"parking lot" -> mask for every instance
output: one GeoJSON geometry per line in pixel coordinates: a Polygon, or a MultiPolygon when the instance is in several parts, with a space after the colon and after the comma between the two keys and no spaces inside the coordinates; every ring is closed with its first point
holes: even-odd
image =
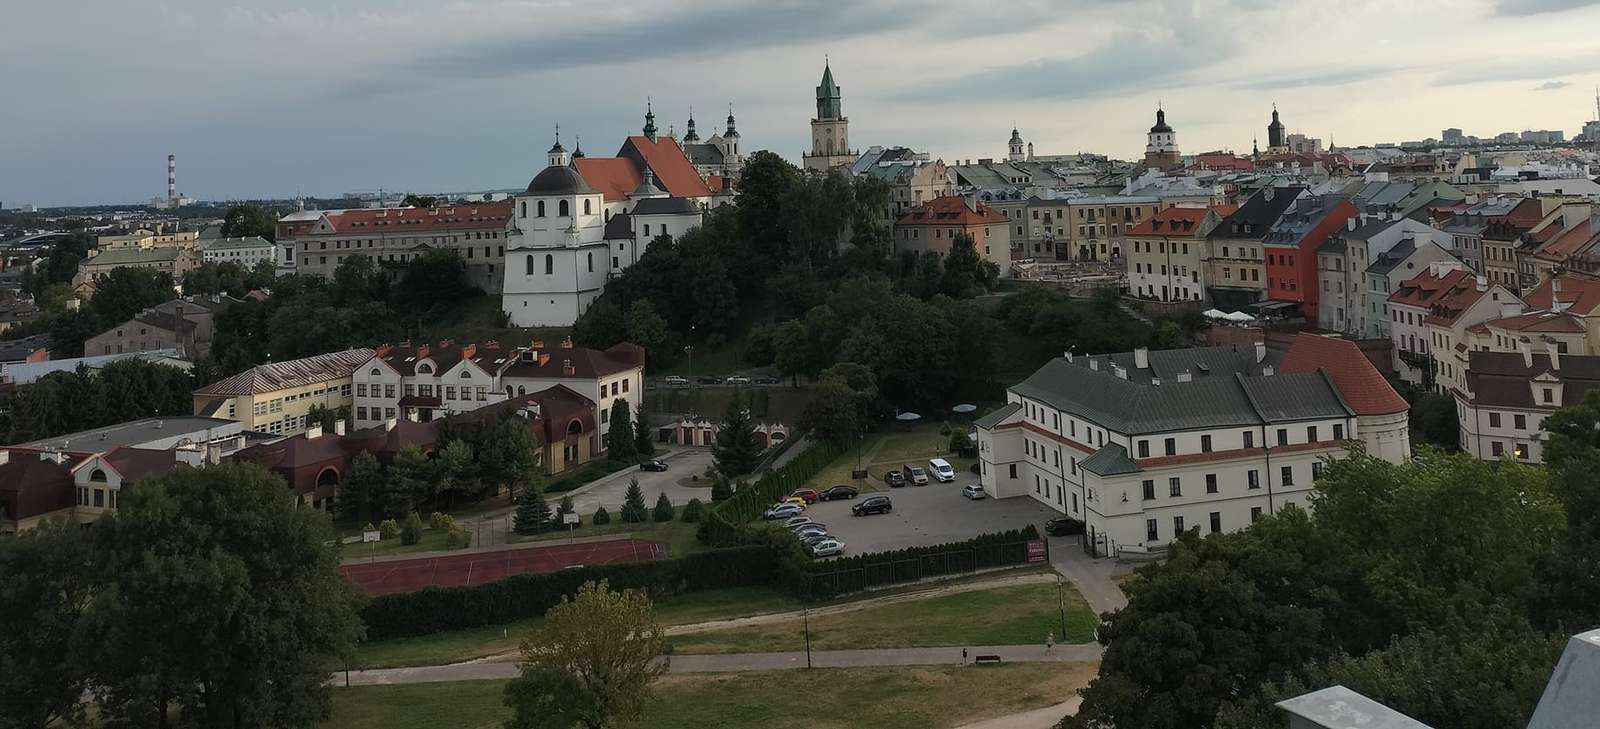
{"type": "Polygon", "coordinates": [[[971,480],[959,478],[954,483],[935,483],[921,487],[885,488],[858,496],[855,500],[819,502],[809,507],[803,514],[825,524],[830,534],[845,542],[847,555],[938,544],[969,539],[980,534],[1017,529],[1031,523],[1042,530],[1045,521],[1060,514],[1029,498],[968,500],[961,495],[961,487],[971,480]],[[887,495],[894,506],[891,513],[856,517],[849,507],[870,495],[887,495]]]}

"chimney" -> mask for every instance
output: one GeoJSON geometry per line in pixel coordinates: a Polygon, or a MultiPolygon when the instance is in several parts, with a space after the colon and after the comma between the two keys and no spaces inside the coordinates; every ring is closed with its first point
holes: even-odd
{"type": "Polygon", "coordinates": [[[575,376],[575,369],[570,359],[565,359],[562,364],[562,372],[564,376],[575,376]]]}
{"type": "Polygon", "coordinates": [[[1100,369],[1099,365],[1099,361],[1091,357],[1089,360],[1090,369],[1097,371],[1100,369]]]}
{"type": "Polygon", "coordinates": [[[336,420],[334,431],[336,436],[342,436],[346,435],[346,429],[347,429],[345,420],[343,418],[336,420]]]}
{"type": "Polygon", "coordinates": [[[1358,222],[1358,220],[1356,217],[1352,217],[1347,220],[1347,230],[1352,232],[1356,230],[1358,222]]]}
{"type": "Polygon", "coordinates": [[[1074,361],[1073,354],[1072,350],[1068,350],[1063,353],[1063,357],[1068,363],[1072,363],[1074,361]]]}
{"type": "Polygon", "coordinates": [[[1262,375],[1270,377],[1274,375],[1276,370],[1271,366],[1270,365],[1262,367],[1262,375]]]}
{"type": "Polygon", "coordinates": [[[306,430],[305,437],[308,440],[313,440],[319,438],[323,435],[323,429],[320,424],[311,426],[306,430]]]}
{"type": "Polygon", "coordinates": [[[1128,379],[1128,374],[1127,370],[1119,365],[1113,364],[1112,366],[1114,375],[1119,378],[1124,380],[1128,379]]]}
{"type": "Polygon", "coordinates": [[[1138,347],[1133,350],[1135,365],[1136,368],[1142,370],[1149,368],[1149,351],[1147,347],[1138,347]]]}
{"type": "Polygon", "coordinates": [[[390,431],[394,430],[397,426],[397,419],[392,417],[385,420],[385,430],[390,431]]]}
{"type": "Polygon", "coordinates": [[[1152,377],[1150,385],[1159,387],[1162,383],[1161,379],[1157,377],[1152,377]]]}
{"type": "Polygon", "coordinates": [[[483,346],[485,350],[493,350],[497,351],[500,347],[500,343],[496,340],[491,339],[484,343],[483,346]]]}
{"type": "Polygon", "coordinates": [[[1519,338],[1518,348],[1521,353],[1525,368],[1531,370],[1533,366],[1532,352],[1529,340],[1525,337],[1519,338]]]}
{"type": "Polygon", "coordinates": [[[1559,343],[1554,339],[1546,336],[1545,340],[1547,348],[1547,352],[1552,370],[1560,371],[1559,343]]]}
{"type": "Polygon", "coordinates": [[[1486,277],[1478,276],[1475,279],[1475,287],[1478,292],[1485,292],[1488,288],[1488,283],[1486,277]]]}
{"type": "Polygon", "coordinates": [[[1264,361],[1266,356],[1266,347],[1264,341],[1256,341],[1254,344],[1255,361],[1259,363],[1264,361]]]}
{"type": "Polygon", "coordinates": [[[570,336],[564,337],[559,346],[563,349],[569,349],[573,348],[574,344],[570,336]]]}
{"type": "Polygon", "coordinates": [[[427,357],[430,351],[430,347],[425,344],[419,346],[416,351],[416,358],[419,360],[427,357]]]}
{"type": "Polygon", "coordinates": [[[1193,378],[1192,372],[1189,370],[1184,370],[1177,375],[1177,382],[1183,383],[1184,382],[1191,382],[1193,378]]]}
{"type": "Polygon", "coordinates": [[[469,344],[462,348],[461,355],[463,359],[471,359],[476,355],[477,349],[477,345],[475,344],[469,344]]]}

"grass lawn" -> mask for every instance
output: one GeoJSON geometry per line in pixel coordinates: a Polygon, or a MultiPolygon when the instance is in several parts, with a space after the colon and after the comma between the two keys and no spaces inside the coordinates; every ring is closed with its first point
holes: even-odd
{"type": "MultiPolygon", "coordinates": [[[[676,557],[707,549],[696,539],[697,524],[678,521],[668,522],[623,523],[619,521],[620,505],[608,508],[613,520],[610,524],[595,526],[589,523],[593,514],[583,514],[584,525],[570,532],[565,530],[530,536],[512,534],[509,539],[513,543],[521,543],[584,537],[628,535],[638,539],[661,542],[669,546],[671,556],[676,557]]],[[[684,504],[675,504],[680,514],[684,504]]]]}
{"type": "MultiPolygon", "coordinates": [[[[948,454],[949,437],[939,433],[940,423],[920,424],[910,431],[897,429],[895,425],[885,425],[889,430],[867,434],[859,446],[853,446],[810,479],[806,485],[820,490],[836,484],[856,485],[865,491],[887,489],[882,480],[885,471],[896,470],[906,463],[925,466],[927,459],[948,454]],[[862,464],[868,472],[868,478],[858,483],[850,477],[858,462],[858,452],[867,459],[862,464]]],[[[957,473],[957,483],[963,483],[963,477],[971,474],[966,470],[975,460],[948,458],[957,473]]]]}
{"type": "Polygon", "coordinates": [[[402,545],[399,537],[388,539],[375,543],[359,543],[341,544],[341,559],[357,559],[372,556],[383,557],[418,552],[446,550],[445,539],[446,535],[444,531],[424,528],[417,543],[410,545],[402,545]]]}
{"type": "MultiPolygon", "coordinates": [[[[1045,707],[1066,700],[1095,676],[1096,666],[1091,663],[1032,663],[991,666],[920,666],[669,675],[655,685],[640,724],[655,729],[743,729],[843,729],[847,727],[873,727],[877,729],[946,729],[979,720],[1045,707]]],[[[502,704],[504,681],[463,682],[362,687],[334,690],[334,716],[322,726],[355,729],[432,729],[443,726],[461,729],[497,729],[511,714],[502,704]]]]}
{"type": "MultiPolygon", "coordinates": [[[[492,626],[361,644],[358,650],[356,668],[381,668],[454,663],[516,650],[523,637],[539,625],[542,618],[529,618],[504,625],[492,626]]],[[[678,625],[798,609],[802,605],[796,600],[774,589],[747,587],[705,591],[669,596],[655,601],[657,618],[664,625],[678,625]]]]}
{"type": "MultiPolygon", "coordinates": [[[[820,616],[809,620],[812,649],[837,649],[1042,643],[1051,632],[1059,643],[1082,643],[1092,640],[1097,618],[1076,591],[1064,584],[1062,594],[1066,607],[1066,637],[1063,641],[1056,584],[1042,583],[960,593],[874,607],[847,613],[820,616]]],[[[669,637],[676,653],[726,653],[801,650],[805,646],[802,620],[783,622],[669,637]]]]}

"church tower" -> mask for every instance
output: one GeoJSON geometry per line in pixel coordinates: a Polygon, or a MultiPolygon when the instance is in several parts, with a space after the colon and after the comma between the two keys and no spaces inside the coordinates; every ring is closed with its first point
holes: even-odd
{"type": "Polygon", "coordinates": [[[833,79],[830,66],[826,63],[821,82],[816,88],[816,117],[811,120],[811,127],[813,144],[810,153],[803,155],[803,167],[808,170],[823,171],[855,163],[856,154],[848,147],[848,118],[843,115],[840,89],[833,79]]]}
{"type": "Polygon", "coordinates": [[[1285,151],[1284,125],[1280,122],[1279,113],[1274,103],[1271,117],[1271,121],[1267,128],[1269,145],[1268,146],[1269,153],[1277,154],[1285,151]]]}
{"type": "Polygon", "coordinates": [[[689,112],[689,116],[686,123],[686,131],[682,139],[683,143],[698,143],[700,138],[696,130],[696,124],[693,115],[692,106],[689,112]]]}
{"type": "Polygon", "coordinates": [[[1024,143],[1021,137],[1018,129],[1014,126],[1008,145],[1008,161],[1013,162],[1020,162],[1025,161],[1024,143]]]}
{"type": "Polygon", "coordinates": [[[657,137],[658,129],[655,123],[655,118],[651,101],[647,99],[647,112],[645,116],[645,123],[642,129],[643,134],[652,142],[657,142],[657,137]]]}
{"type": "Polygon", "coordinates": [[[1151,127],[1147,136],[1146,155],[1142,165],[1147,168],[1166,170],[1176,168],[1180,163],[1180,156],[1174,129],[1166,123],[1164,111],[1159,106],[1156,115],[1156,124],[1151,127]]]}

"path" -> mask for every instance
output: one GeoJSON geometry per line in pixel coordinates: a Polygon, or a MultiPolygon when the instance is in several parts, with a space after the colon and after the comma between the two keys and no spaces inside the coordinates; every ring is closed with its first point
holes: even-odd
{"type": "MultiPolygon", "coordinates": [[[[368,670],[334,674],[332,684],[353,686],[427,683],[470,680],[506,680],[518,675],[517,663],[509,660],[486,660],[439,666],[368,670]]],[[[865,667],[958,664],[962,662],[962,647],[944,647],[811,651],[810,665],[817,668],[865,667]]],[[[799,669],[807,667],[807,653],[803,651],[732,654],[676,655],[665,658],[672,673],[711,673],[799,669]]],[[[1100,660],[1102,647],[1095,643],[1056,646],[1048,650],[1042,645],[972,646],[965,647],[969,657],[997,654],[1005,662],[1091,662],[1100,660]]]]}
{"type": "Polygon", "coordinates": [[[1123,609],[1129,601],[1114,578],[1131,572],[1132,567],[1109,558],[1091,558],[1082,548],[1078,536],[1049,538],[1049,549],[1052,566],[1071,581],[1092,609],[1098,614],[1123,609]]]}
{"type": "Polygon", "coordinates": [[[1063,717],[1075,714],[1081,703],[1081,697],[1075,696],[1069,700],[1055,705],[963,725],[955,729],[1050,729],[1058,724],[1063,717]]]}

